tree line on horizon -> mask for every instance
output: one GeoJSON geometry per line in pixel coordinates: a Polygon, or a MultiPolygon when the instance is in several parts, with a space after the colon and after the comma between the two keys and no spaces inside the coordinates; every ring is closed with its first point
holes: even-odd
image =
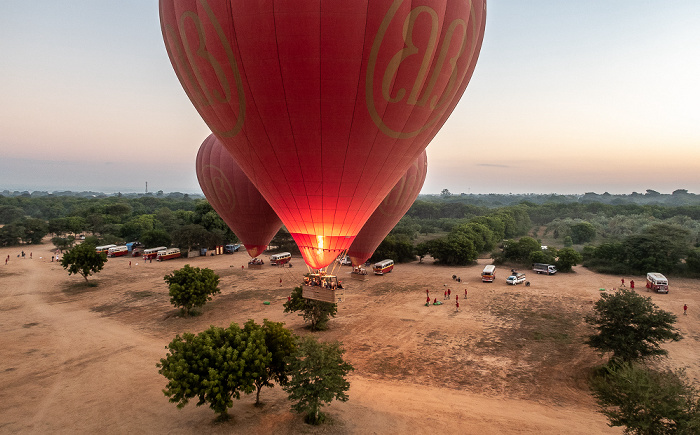
{"type": "MultiPolygon", "coordinates": [[[[700,273],[700,205],[685,203],[681,205],[589,202],[547,202],[540,204],[530,200],[507,206],[499,205],[503,196],[494,196],[494,201],[481,205],[472,204],[469,195],[449,195],[418,199],[377,249],[370,261],[391,258],[398,262],[412,261],[429,255],[441,265],[466,265],[486,256],[498,263],[529,265],[534,262],[557,263],[563,271],[579,263],[601,272],[645,273],[651,270],[668,274],[681,273],[692,275],[700,273]]],[[[38,244],[48,234],[52,234],[54,244],[63,250],[73,245],[76,235],[90,233],[97,237],[96,242],[107,244],[138,241],[147,246],[175,246],[185,251],[236,242],[237,238],[205,199],[194,198],[184,194],[159,194],[119,195],[97,197],[42,195],[0,196],[0,246],[38,244]]],[[[291,252],[298,252],[291,235],[283,227],[270,244],[291,252]]],[[[678,198],[695,195],[677,191],[669,196],[678,198]]],[[[644,197],[658,196],[647,193],[644,197]]]]}

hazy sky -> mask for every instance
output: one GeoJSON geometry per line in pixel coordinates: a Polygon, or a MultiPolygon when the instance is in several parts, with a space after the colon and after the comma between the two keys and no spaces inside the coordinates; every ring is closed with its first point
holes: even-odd
{"type": "MultiPolygon", "coordinates": [[[[485,39],[476,71],[459,105],[428,148],[428,176],[422,193],[439,193],[444,187],[455,193],[581,193],[590,192],[630,193],[653,189],[666,194],[681,187],[700,194],[700,0],[595,0],[579,1],[547,0],[489,0],[485,39]]],[[[144,191],[147,180],[149,190],[199,192],[194,165],[197,150],[209,131],[182,90],[168,59],[161,35],[156,1],[43,0],[23,1],[0,0],[0,190],[53,190],[144,191]]]]}

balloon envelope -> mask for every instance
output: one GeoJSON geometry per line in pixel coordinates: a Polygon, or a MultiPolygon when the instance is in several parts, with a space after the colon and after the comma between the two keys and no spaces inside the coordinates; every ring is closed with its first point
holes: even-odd
{"type": "Polygon", "coordinates": [[[311,268],[325,267],[350,246],[363,224],[436,134],[454,108],[472,76],[480,50],[485,24],[485,0],[399,0],[343,1],[299,0],[254,1],[160,0],[161,27],[169,57],[181,83],[196,109],[283,221],[311,268]]]}
{"type": "Polygon", "coordinates": [[[204,194],[214,209],[236,235],[244,246],[251,257],[256,257],[261,254],[281,227],[282,223],[273,210],[218,139],[212,134],[206,138],[200,147],[196,161],[196,171],[198,180],[204,194]]]}
{"type": "Polygon", "coordinates": [[[353,266],[363,265],[373,254],[379,245],[409,209],[417,197],[424,183],[427,172],[427,158],[425,150],[394,187],[370,217],[360,231],[346,254],[350,257],[353,266]]]}

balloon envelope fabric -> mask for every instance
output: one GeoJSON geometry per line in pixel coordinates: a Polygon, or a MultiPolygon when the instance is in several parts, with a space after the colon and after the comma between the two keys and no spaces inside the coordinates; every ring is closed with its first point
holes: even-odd
{"type": "Polygon", "coordinates": [[[486,13],[485,0],[350,0],[346,1],[314,0],[160,0],[161,27],[169,57],[179,79],[195,108],[276,212],[295,239],[307,264],[316,269],[323,268],[349,247],[367,219],[437,133],[461,97],[473,73],[483,38],[486,13]]]}
{"type": "Polygon", "coordinates": [[[353,266],[359,266],[365,263],[373,254],[379,245],[410,208],[420,192],[425,180],[427,172],[427,155],[424,151],[395,186],[370,217],[360,231],[349,249],[347,254],[350,258],[353,266]]]}
{"type": "Polygon", "coordinates": [[[214,209],[236,235],[244,246],[251,257],[256,257],[261,254],[281,227],[282,223],[273,210],[217,138],[212,134],[206,138],[200,147],[196,161],[196,171],[198,180],[204,194],[214,209]]]}

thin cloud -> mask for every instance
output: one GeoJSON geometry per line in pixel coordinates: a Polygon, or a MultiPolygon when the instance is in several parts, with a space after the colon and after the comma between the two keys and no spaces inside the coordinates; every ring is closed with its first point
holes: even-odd
{"type": "Polygon", "coordinates": [[[498,164],[480,163],[482,164],[476,164],[476,166],[487,167],[508,168],[512,167],[508,165],[498,164]]]}

